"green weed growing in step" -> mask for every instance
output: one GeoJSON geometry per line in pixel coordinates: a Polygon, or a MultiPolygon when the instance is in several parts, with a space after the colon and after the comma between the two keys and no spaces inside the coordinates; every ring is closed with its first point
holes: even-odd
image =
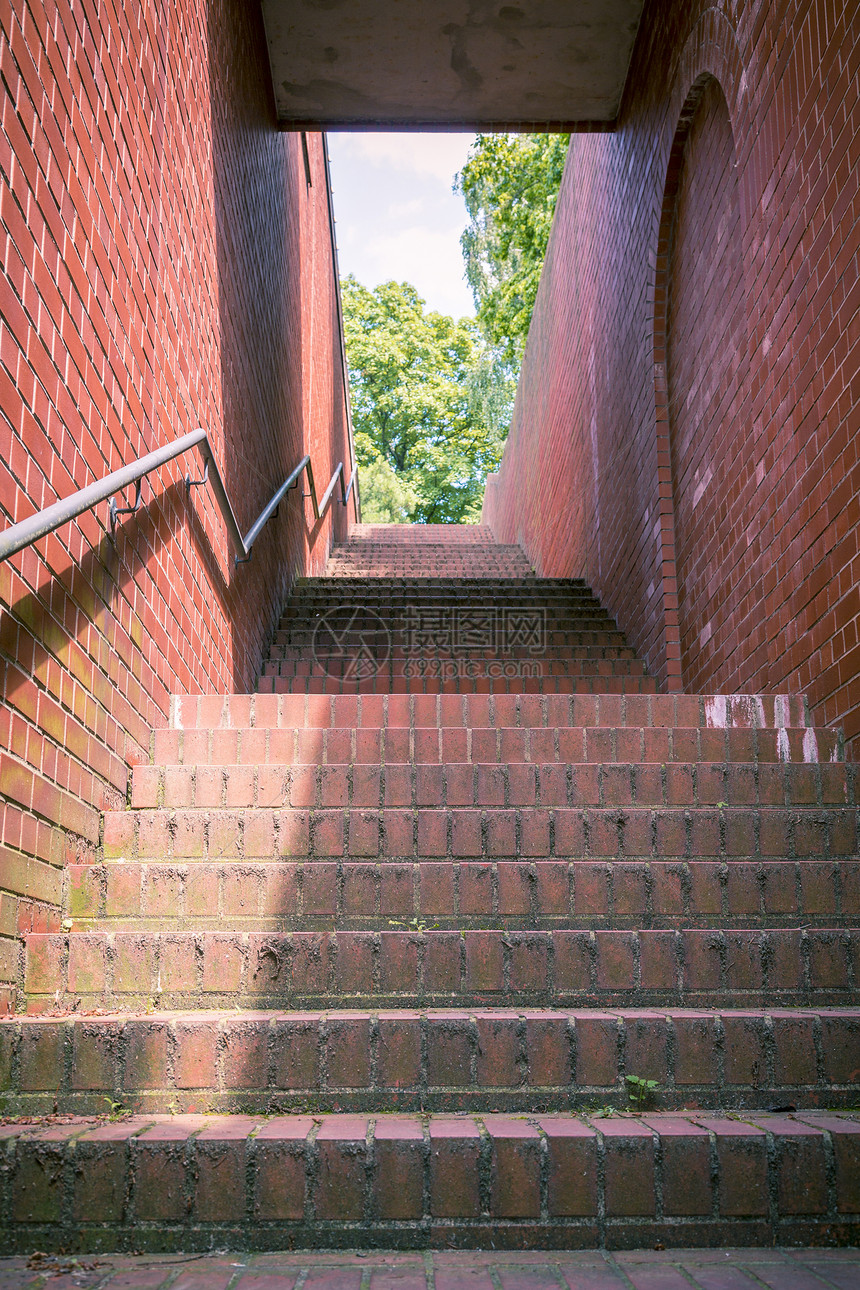
{"type": "Polygon", "coordinates": [[[649,1104],[659,1088],[659,1081],[651,1079],[646,1079],[633,1075],[625,1075],[628,1097],[636,1110],[644,1110],[649,1104]]]}
{"type": "Polygon", "coordinates": [[[117,1122],[132,1115],[132,1109],[125,1106],[122,1101],[115,1100],[105,1094],[103,1100],[107,1102],[109,1109],[107,1117],[110,1122],[117,1122]]]}
{"type": "Polygon", "coordinates": [[[403,927],[409,930],[424,934],[428,927],[432,929],[438,927],[438,924],[429,924],[423,919],[418,917],[414,917],[408,921],[388,919],[388,925],[395,927],[403,927]]]}

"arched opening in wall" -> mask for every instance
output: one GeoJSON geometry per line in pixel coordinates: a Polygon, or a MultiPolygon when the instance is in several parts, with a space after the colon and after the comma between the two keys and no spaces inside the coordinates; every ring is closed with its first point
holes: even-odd
{"type": "Polygon", "coordinates": [[[747,378],[747,336],[736,156],[727,102],[717,80],[703,75],[690,91],[676,131],[668,168],[658,258],[655,330],[655,363],[658,374],[658,431],[670,476],[671,516],[681,673],[685,690],[699,692],[733,686],[747,648],[739,630],[749,561],[744,514],[750,483],[744,452],[748,441],[744,401],[747,378]]]}

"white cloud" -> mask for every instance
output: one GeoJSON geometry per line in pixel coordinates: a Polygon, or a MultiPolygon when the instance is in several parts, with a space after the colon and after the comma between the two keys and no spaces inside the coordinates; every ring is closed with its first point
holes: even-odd
{"type": "Polygon", "coordinates": [[[474,134],[449,133],[356,133],[350,137],[350,144],[354,153],[375,164],[392,164],[401,169],[431,175],[450,184],[455,173],[464,165],[474,134]]]}
{"type": "Polygon", "coordinates": [[[368,288],[391,279],[413,283],[431,309],[457,316],[474,314],[474,304],[464,279],[459,237],[468,220],[462,196],[451,191],[454,174],[464,163],[473,135],[338,133],[327,136],[331,155],[336,227],[341,273],[352,273],[368,288]]]}
{"type": "Polygon", "coordinates": [[[371,239],[365,244],[364,255],[368,285],[375,285],[385,280],[409,281],[433,309],[456,316],[471,315],[475,312],[471,294],[463,276],[463,265],[457,246],[459,230],[438,230],[426,227],[413,226],[371,239]]]}
{"type": "Polygon", "coordinates": [[[418,216],[426,211],[427,203],[425,199],[420,198],[398,203],[392,203],[388,205],[386,212],[387,218],[398,220],[402,220],[412,216],[418,216]]]}

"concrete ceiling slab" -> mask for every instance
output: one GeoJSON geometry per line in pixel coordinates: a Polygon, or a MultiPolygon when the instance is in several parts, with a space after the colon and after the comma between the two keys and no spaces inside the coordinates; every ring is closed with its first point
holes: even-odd
{"type": "Polygon", "coordinates": [[[616,118],[644,0],[427,0],[261,0],[279,119],[286,128],[607,128],[616,118]]]}

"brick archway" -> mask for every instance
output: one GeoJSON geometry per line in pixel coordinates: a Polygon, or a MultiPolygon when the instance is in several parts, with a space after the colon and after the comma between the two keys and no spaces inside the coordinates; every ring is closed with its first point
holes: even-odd
{"type": "Polygon", "coordinates": [[[670,245],[682,159],[690,128],[710,75],[704,72],[697,78],[689,92],[678,119],[667,166],[656,251],[653,326],[653,359],[656,443],[657,447],[661,562],[663,588],[666,652],[666,679],[669,692],[682,689],[682,673],[670,427],[666,353],[667,347],[668,303],[670,245]]]}
{"type": "Polygon", "coordinates": [[[745,464],[744,390],[748,383],[747,312],[736,152],[728,104],[717,77],[702,71],[692,83],[680,112],[667,164],[656,260],[654,324],[654,384],[661,518],[661,541],[668,662],[680,684],[694,692],[715,681],[726,684],[739,651],[747,648],[727,622],[724,601],[755,582],[755,553],[742,544],[743,498],[754,484],[745,464]]]}
{"type": "MultiPolygon", "coordinates": [[[[708,86],[717,83],[724,97],[734,138],[738,139],[735,124],[747,111],[741,55],[735,31],[724,14],[713,6],[700,16],[688,33],[676,65],[666,121],[675,128],[668,148],[655,251],[653,289],[653,374],[656,448],[657,452],[660,565],[662,577],[667,691],[682,690],[683,682],[675,512],[673,490],[668,381],[666,369],[670,242],[683,157],[692,124],[708,86]]],[[[739,190],[742,233],[749,223],[746,194],[739,190]]]]}
{"type": "Polygon", "coordinates": [[[687,689],[700,693],[715,682],[727,686],[749,644],[737,631],[737,602],[754,580],[755,547],[746,542],[747,497],[754,484],[748,462],[750,436],[745,398],[749,383],[746,298],[735,146],[726,99],[717,79],[703,79],[678,164],[674,207],[669,227],[665,308],[666,373],[682,679],[687,689]]]}

